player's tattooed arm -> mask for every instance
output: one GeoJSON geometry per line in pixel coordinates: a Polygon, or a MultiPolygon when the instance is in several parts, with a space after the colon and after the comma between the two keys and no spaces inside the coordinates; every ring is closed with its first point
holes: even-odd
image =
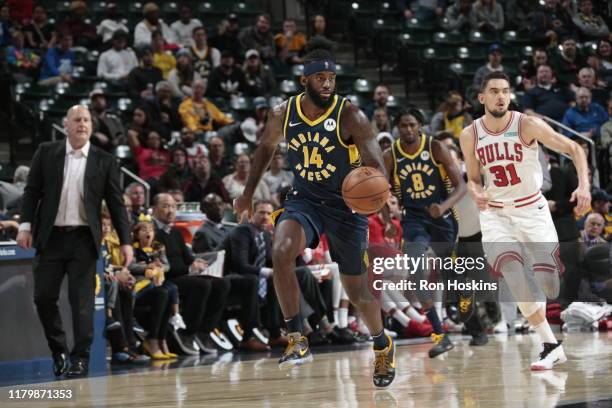
{"type": "Polygon", "coordinates": [[[273,157],[274,152],[283,138],[283,124],[287,106],[286,101],[281,104],[274,107],[269,111],[267,122],[258,146],[253,157],[251,170],[243,193],[240,197],[235,200],[234,206],[235,210],[239,215],[248,210],[250,216],[252,211],[252,198],[264,172],[268,167],[273,157]]]}
{"type": "Polygon", "coordinates": [[[588,175],[588,163],[587,158],[583,150],[577,143],[553,130],[545,121],[537,117],[525,116],[523,120],[521,132],[525,139],[526,143],[530,144],[534,139],[540,142],[552,150],[570,155],[575,166],[579,180],[578,188],[571,195],[570,202],[577,201],[577,212],[582,213],[589,209],[591,199],[590,192],[590,185],[588,175]]]}
{"type": "Polygon", "coordinates": [[[464,128],[460,136],[460,145],[466,166],[468,182],[468,188],[474,199],[479,209],[484,212],[488,207],[488,198],[482,187],[481,174],[481,168],[475,154],[475,143],[474,124],[464,128]]]}
{"type": "Polygon", "coordinates": [[[350,103],[346,103],[343,109],[342,116],[342,134],[346,137],[352,137],[361,157],[363,165],[376,168],[387,176],[388,174],[385,167],[382,156],[382,152],[365,114],[358,108],[350,103]]]}
{"type": "Polygon", "coordinates": [[[438,208],[434,205],[430,206],[429,210],[431,217],[438,218],[441,216],[454,206],[465,194],[467,190],[466,184],[460,174],[460,170],[454,161],[447,147],[441,142],[434,140],[432,143],[432,152],[435,161],[442,164],[454,188],[445,201],[439,204],[438,208]]]}

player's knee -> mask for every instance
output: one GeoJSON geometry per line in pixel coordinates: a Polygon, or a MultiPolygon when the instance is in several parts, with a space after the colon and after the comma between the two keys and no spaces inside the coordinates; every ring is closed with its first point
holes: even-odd
{"type": "Polygon", "coordinates": [[[272,249],[273,265],[284,265],[293,262],[298,254],[294,255],[295,249],[293,248],[294,244],[293,240],[291,238],[281,239],[275,240],[272,249]]]}
{"type": "Polygon", "coordinates": [[[355,305],[359,304],[362,300],[361,291],[359,287],[355,287],[348,285],[345,287],[345,291],[348,297],[349,301],[355,305]]]}

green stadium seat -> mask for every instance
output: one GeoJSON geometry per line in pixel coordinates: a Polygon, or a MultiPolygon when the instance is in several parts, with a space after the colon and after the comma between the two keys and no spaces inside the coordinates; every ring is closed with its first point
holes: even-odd
{"type": "Polygon", "coordinates": [[[65,88],[65,92],[57,95],[61,95],[62,99],[69,100],[73,102],[79,101],[83,99],[89,99],[89,94],[93,89],[92,85],[88,83],[82,83],[76,82],[65,88]]]}
{"type": "Polygon", "coordinates": [[[222,2],[214,1],[207,1],[199,4],[197,10],[198,14],[202,14],[205,19],[209,14],[217,15],[221,15],[225,16],[230,13],[231,7],[231,3],[222,2]]]}
{"type": "Polygon", "coordinates": [[[38,100],[51,97],[53,95],[52,88],[48,87],[44,87],[40,86],[35,83],[25,83],[23,84],[19,84],[16,88],[16,93],[20,101],[24,99],[33,100],[38,100]]]}
{"type": "Polygon", "coordinates": [[[503,32],[502,37],[504,44],[521,45],[526,45],[534,41],[531,38],[527,33],[514,31],[511,30],[503,32]]]}
{"type": "Polygon", "coordinates": [[[230,104],[231,109],[238,112],[249,112],[253,110],[254,109],[252,99],[247,97],[240,96],[235,98],[231,99],[230,104]]]}
{"type": "Polygon", "coordinates": [[[371,96],[374,90],[374,84],[370,81],[366,79],[361,78],[356,80],[355,80],[353,84],[353,92],[360,96],[369,97],[371,96]]]}
{"type": "Polygon", "coordinates": [[[520,48],[519,53],[522,58],[531,58],[533,55],[534,49],[531,45],[527,45],[520,48]]]}
{"type": "Polygon", "coordinates": [[[354,94],[350,94],[346,96],[350,101],[351,103],[357,107],[362,109],[368,104],[369,98],[366,98],[360,95],[354,94]]]}
{"type": "Polygon", "coordinates": [[[336,71],[337,77],[350,79],[353,80],[359,77],[359,75],[356,69],[353,65],[347,64],[343,64],[337,63],[336,66],[336,71]]]}
{"type": "Polygon", "coordinates": [[[380,3],[379,10],[380,14],[384,16],[398,16],[401,18],[403,18],[401,11],[396,7],[396,2],[392,0],[390,1],[384,1],[380,3]]]}
{"type": "Polygon", "coordinates": [[[429,47],[431,48],[426,48],[423,52],[423,56],[426,60],[441,61],[449,61],[453,59],[453,54],[450,49],[442,48],[436,49],[438,48],[429,47]]]}
{"type": "Polygon", "coordinates": [[[46,111],[47,115],[52,118],[61,118],[65,117],[67,110],[75,104],[75,101],[70,99],[58,98],[51,103],[52,100],[48,100],[49,104],[48,108],[46,111]]]}
{"type": "Polygon", "coordinates": [[[456,32],[437,32],[433,34],[433,43],[439,45],[452,46],[456,46],[462,44],[466,42],[466,38],[462,33],[456,32]]]}
{"type": "Polygon", "coordinates": [[[431,33],[436,30],[437,26],[435,22],[431,21],[426,21],[418,19],[414,17],[406,21],[406,26],[405,24],[406,29],[410,32],[426,32],[431,33]]]}
{"type": "Polygon", "coordinates": [[[238,2],[233,4],[231,10],[239,16],[247,16],[253,17],[259,14],[263,13],[263,9],[248,2],[238,2]]]}
{"type": "Polygon", "coordinates": [[[165,22],[168,24],[177,19],[180,13],[180,8],[178,2],[164,2],[161,7],[161,15],[165,22]]]}
{"type": "Polygon", "coordinates": [[[378,18],[373,22],[372,26],[374,30],[376,35],[379,33],[392,33],[396,35],[402,31],[403,27],[402,25],[391,19],[378,18]]]}
{"type": "Polygon", "coordinates": [[[357,15],[362,15],[375,16],[378,12],[378,8],[376,4],[372,2],[362,1],[355,1],[351,3],[351,13],[357,15]]]}
{"type": "Polygon", "coordinates": [[[139,16],[141,19],[144,18],[143,13],[143,5],[145,5],[141,2],[129,2],[128,10],[128,14],[131,16],[139,16]]]}
{"type": "Polygon", "coordinates": [[[133,158],[132,153],[130,147],[126,145],[120,145],[115,148],[114,152],[114,156],[121,160],[127,160],[133,158]]]}
{"type": "Polygon", "coordinates": [[[490,44],[496,42],[496,37],[492,34],[479,31],[474,31],[469,34],[469,42],[473,44],[490,44]]]}
{"type": "Polygon", "coordinates": [[[296,64],[291,67],[291,73],[292,77],[299,81],[300,76],[303,74],[304,68],[303,64],[296,64]]]}
{"type": "Polygon", "coordinates": [[[431,39],[428,33],[424,33],[417,32],[413,33],[403,33],[398,36],[400,42],[403,47],[425,47],[431,44],[431,39]]]}
{"type": "Polygon", "coordinates": [[[478,61],[482,62],[487,60],[487,51],[482,47],[467,47],[463,46],[456,49],[456,57],[461,61],[478,61]]]}
{"type": "Polygon", "coordinates": [[[292,79],[289,79],[281,81],[279,88],[281,93],[287,95],[292,95],[297,93],[298,89],[298,83],[292,79]]]}

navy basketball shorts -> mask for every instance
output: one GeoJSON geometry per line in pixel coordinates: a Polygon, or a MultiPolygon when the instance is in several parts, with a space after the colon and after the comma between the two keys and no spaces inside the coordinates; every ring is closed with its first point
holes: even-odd
{"type": "Polygon", "coordinates": [[[365,216],[354,213],[346,207],[342,200],[315,201],[309,198],[290,196],[284,204],[284,209],[276,221],[276,225],[285,220],[293,220],[299,223],[305,231],[306,245],[311,248],[317,248],[321,234],[325,233],[328,239],[330,254],[334,262],[338,263],[341,274],[357,276],[364,274],[367,270],[368,222],[365,216]]]}

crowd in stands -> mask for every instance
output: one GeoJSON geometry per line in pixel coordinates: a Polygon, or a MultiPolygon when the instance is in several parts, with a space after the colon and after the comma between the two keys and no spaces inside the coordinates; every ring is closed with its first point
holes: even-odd
{"type": "MultiPolygon", "coordinates": [[[[170,359],[177,352],[185,354],[215,353],[229,312],[233,310],[242,330],[238,346],[246,350],[264,351],[287,343],[272,280],[271,228],[274,211],[279,208],[293,180],[281,146],[255,192],[255,212],[251,222],[234,226],[231,201],[242,193],[250,171],[253,152],[264,129],[272,97],[280,95],[278,74],[302,63],[308,36],[299,30],[297,21],[287,18],[277,32],[268,14],[254,16],[249,27],[235,14],[227,14],[217,27],[205,25],[189,4],[179,5],[177,21],[167,21],[156,2],[142,6],[142,20],[128,27],[117,3],[106,3],[103,20],[93,26],[90,2],[72,1],[63,20],[50,19],[46,7],[27,1],[5,3],[0,9],[0,46],[15,84],[32,83],[51,88],[63,83],[77,83],[78,49],[98,50],[96,77],[123,91],[133,101],[129,119],[118,110],[106,87],[93,89],[87,97],[93,120],[92,143],[112,153],[123,147],[131,152],[120,160],[151,185],[151,201],[147,202],[144,186],[135,182],[125,187],[125,204],[134,226],[135,261],[123,269],[116,249],[119,242],[106,215],[104,245],[107,252],[107,331],[115,362],[139,364],[148,360],[136,350],[145,351],[152,359],[170,359]],[[182,202],[197,202],[205,220],[189,243],[173,224],[182,202]],[[197,254],[224,251],[224,271],[219,277],[211,272],[213,261],[197,254]],[[254,98],[251,106],[239,115],[231,108],[245,97],[254,98]],[[257,334],[263,332],[270,339],[266,345],[257,334]]],[[[591,276],[579,263],[592,248],[612,240],[610,148],[612,144],[612,36],[609,31],[610,13],[604,0],[545,0],[540,2],[520,0],[396,0],[396,9],[407,19],[436,21],[441,30],[463,32],[480,31],[496,35],[497,41],[487,46],[486,57],[467,86],[449,90],[434,113],[426,116],[424,131],[448,144],[461,167],[458,139],[461,130],[482,114],[473,94],[486,74],[499,70],[513,75],[514,108],[531,115],[544,115],[566,126],[558,130],[581,143],[589,158],[592,187],[592,212],[576,215],[568,198],[577,182],[572,164],[548,150],[541,158],[548,180],[544,188],[561,242],[580,243],[581,254],[569,262],[581,271],[576,282],[566,282],[564,287],[578,297],[585,283],[591,298],[611,302],[610,290],[601,284],[610,276],[591,276]],[[533,50],[528,60],[507,63],[502,33],[509,28],[529,34],[533,50]]],[[[296,271],[303,295],[304,318],[311,344],[355,342],[349,326],[362,335],[367,333],[358,318],[348,325],[348,298],[344,295],[324,240],[318,249],[301,255],[296,271]]],[[[394,121],[400,107],[391,104],[390,86],[380,82],[362,107],[383,150],[399,137],[394,121]]],[[[13,182],[0,182],[0,238],[9,239],[17,235],[19,202],[27,177],[27,167],[18,167],[13,182]]],[[[428,335],[428,323],[422,315],[400,301],[390,313],[401,325],[391,326],[405,335],[428,335]]],[[[311,36],[329,36],[325,13],[312,16],[311,36]]],[[[382,224],[378,214],[370,217],[371,237],[382,224]]],[[[467,206],[467,216],[477,217],[477,208],[467,206]]]]}

